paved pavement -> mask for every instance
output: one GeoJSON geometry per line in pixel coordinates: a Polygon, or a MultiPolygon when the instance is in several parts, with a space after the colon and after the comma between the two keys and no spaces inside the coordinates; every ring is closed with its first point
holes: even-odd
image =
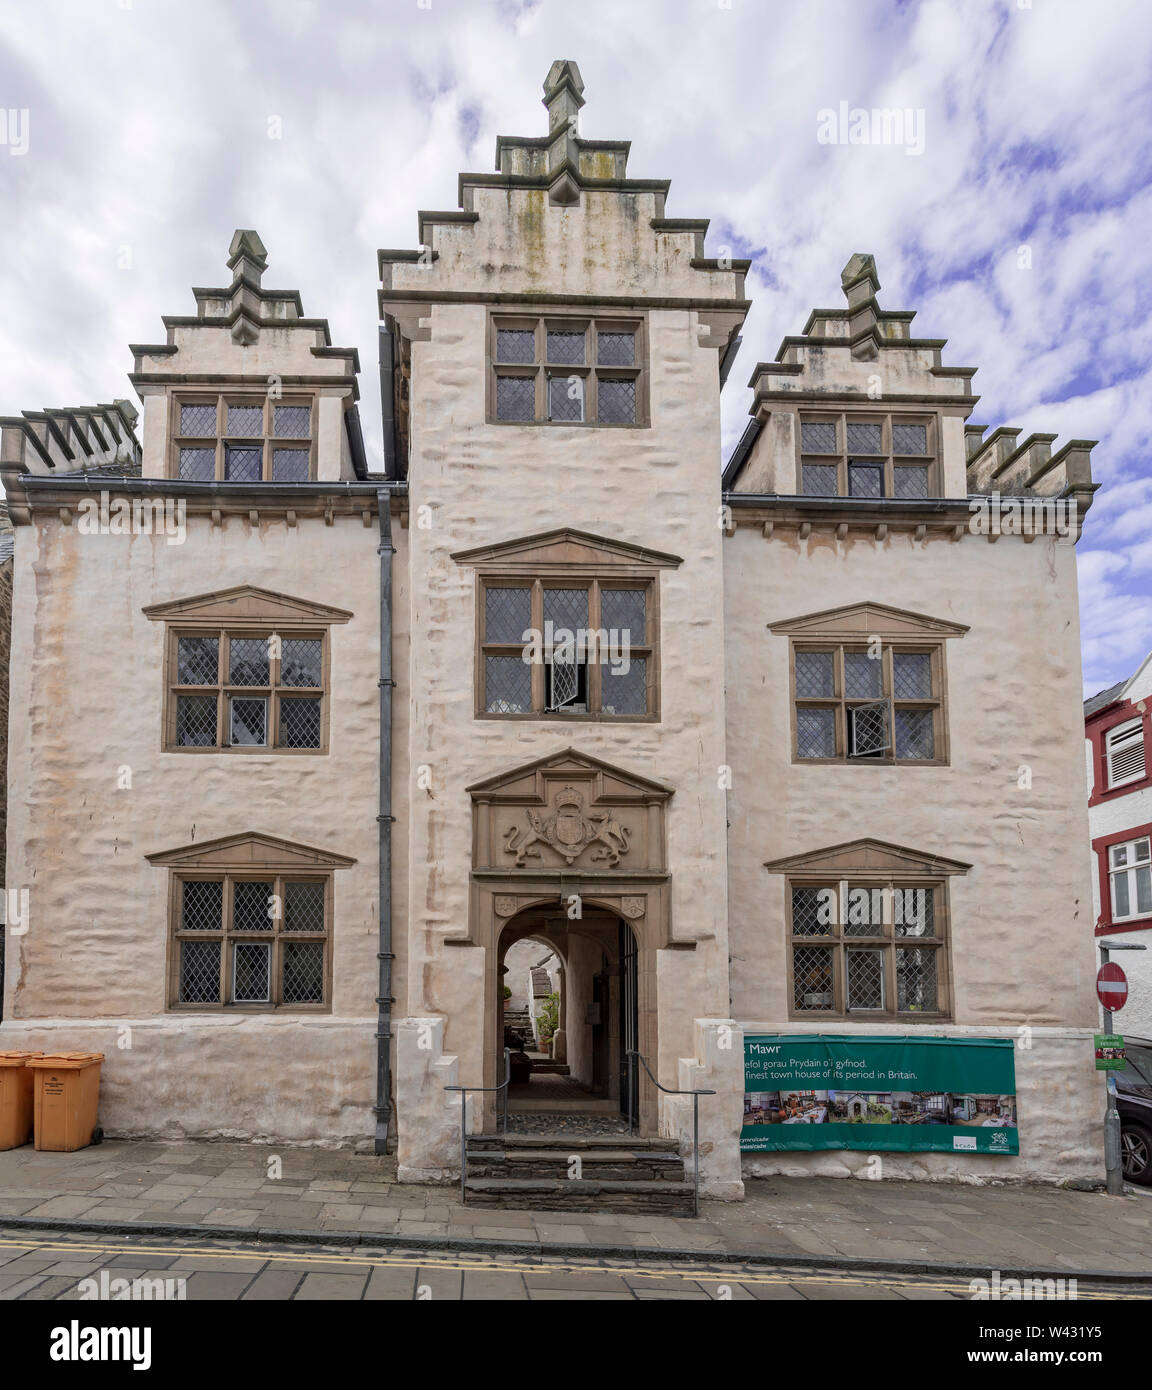
{"type": "Polygon", "coordinates": [[[700,1218],[496,1210],[461,1206],[457,1187],[396,1185],[394,1159],[334,1151],[243,1144],[110,1141],[73,1154],[39,1153],[29,1146],[0,1154],[0,1224],[35,1221],[39,1231],[96,1229],[109,1223],[158,1237],[183,1227],[188,1235],[261,1238],[289,1232],[351,1247],[367,1240],[429,1250],[482,1241],[490,1252],[575,1254],[695,1252],[712,1261],[746,1256],[805,1266],[891,1260],[893,1271],[925,1267],[1043,1271],[1112,1271],[1152,1277],[1152,1192],[1119,1197],[1030,1186],[969,1186],[844,1179],[772,1178],[749,1182],[743,1204],[703,1201],[700,1218]]]}
{"type": "MultiPolygon", "coordinates": [[[[320,1246],[271,1247],[258,1241],[228,1242],[199,1238],[101,1237],[74,1232],[46,1235],[0,1228],[0,1301],[86,1301],[97,1297],[182,1301],[558,1301],[756,1301],[821,1302],[835,1300],[970,1301],[973,1291],[967,1277],[857,1274],[836,1269],[719,1265],[703,1259],[676,1263],[598,1256],[559,1258],[512,1256],[480,1252],[436,1254],[391,1249],[384,1243],[345,1250],[320,1246]]],[[[1147,1291],[1083,1285],[1076,1292],[1077,1301],[1145,1300],[1147,1291]]]]}

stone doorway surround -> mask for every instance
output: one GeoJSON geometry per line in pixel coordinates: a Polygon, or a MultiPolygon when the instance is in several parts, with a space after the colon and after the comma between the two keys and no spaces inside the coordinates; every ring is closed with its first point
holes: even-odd
{"type": "MultiPolygon", "coordinates": [[[[638,1046],[663,1085],[681,1089],[704,1088],[714,1091],[701,1115],[700,1151],[702,1191],[729,1200],[743,1196],[738,1148],[744,1086],[740,1027],[730,1018],[695,1018],[689,1052],[671,1076],[658,1062],[657,952],[696,950],[695,939],[677,937],[671,913],[671,876],[667,859],[666,816],[673,789],[568,748],[470,786],[473,840],[467,932],[443,939],[445,948],[480,948],[484,952],[482,1025],[457,1041],[451,1054],[444,1052],[444,1016],[400,1018],[396,1028],[399,1181],[445,1181],[459,1176],[460,1097],[444,1088],[461,1083],[461,1057],[483,1051],[482,1075],[471,1083],[493,1088],[499,1081],[496,1020],[503,1014],[499,958],[500,937],[507,924],[521,912],[567,915],[577,901],[581,911],[625,920],[637,943],[638,1046]]],[[[651,1084],[640,1086],[640,1133],[677,1138],[682,1156],[691,1155],[691,1100],[686,1096],[658,1096],[651,1084]]],[[[476,1135],[493,1127],[496,1109],[492,1094],[469,1093],[466,1132],[476,1135]]]]}
{"type": "MultiPolygon", "coordinates": [[[[473,805],[473,863],[471,876],[468,944],[485,949],[485,1028],[483,1086],[496,1086],[502,1078],[495,1025],[501,1009],[499,965],[500,939],[510,921],[523,913],[559,918],[572,930],[584,916],[601,922],[622,918],[636,938],[638,955],[638,1048],[655,1069],[657,1054],[656,952],[671,943],[665,815],[672,789],[568,749],[468,788],[473,805]]],[[[641,1089],[640,1132],[655,1135],[659,1124],[658,1100],[651,1088],[641,1089]]],[[[494,1122],[495,1101],[485,1096],[485,1129],[494,1122]]]]}

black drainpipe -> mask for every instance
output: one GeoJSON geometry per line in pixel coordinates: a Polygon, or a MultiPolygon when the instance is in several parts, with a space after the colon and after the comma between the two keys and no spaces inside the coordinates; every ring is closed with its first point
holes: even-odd
{"type": "Polygon", "coordinates": [[[391,1113],[391,1061],[392,961],[391,830],[394,818],[391,812],[392,740],[392,696],[395,683],[392,674],[392,558],[394,551],[391,531],[390,492],[381,488],[377,493],[380,536],[380,656],[379,701],[380,734],[378,827],[379,831],[379,918],[378,955],[379,967],[376,1075],[376,1125],[374,1151],[378,1156],[387,1153],[391,1113]]]}

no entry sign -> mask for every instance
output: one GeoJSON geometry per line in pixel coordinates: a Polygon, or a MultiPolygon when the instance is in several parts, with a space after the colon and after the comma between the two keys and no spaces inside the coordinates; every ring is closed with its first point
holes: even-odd
{"type": "Polygon", "coordinates": [[[1113,962],[1107,962],[1100,967],[1096,980],[1096,991],[1101,1004],[1105,1009],[1116,1011],[1122,1008],[1127,1000],[1128,990],[1127,979],[1121,967],[1113,962]]]}

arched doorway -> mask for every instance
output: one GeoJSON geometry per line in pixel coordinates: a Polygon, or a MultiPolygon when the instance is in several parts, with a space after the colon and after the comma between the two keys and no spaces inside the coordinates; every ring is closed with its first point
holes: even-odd
{"type": "MultiPolygon", "coordinates": [[[[566,960],[564,1001],[567,1062],[571,1073],[603,1091],[599,1099],[629,1106],[628,1085],[622,1081],[629,1044],[646,1058],[655,1075],[670,1063],[658,1055],[657,953],[672,946],[694,948],[694,943],[672,942],[666,816],[672,789],[570,748],[469,786],[473,807],[473,850],[467,943],[484,949],[484,1087],[493,1088],[503,1079],[503,960],[508,944],[535,934],[559,945],[566,960]]],[[[639,1133],[656,1135],[660,1121],[656,1087],[641,1082],[633,1106],[639,1133]]],[[[496,1105],[490,1088],[484,1098],[485,1128],[494,1124],[496,1105]]]]}
{"type": "Polygon", "coordinates": [[[496,1059],[508,1045],[516,1062],[516,1078],[509,1091],[510,1113],[531,1116],[587,1116],[639,1125],[635,1068],[630,1079],[627,1052],[639,1049],[639,949],[634,931],[624,919],[606,907],[589,903],[578,918],[570,918],[557,903],[541,903],[518,912],[503,924],[490,959],[502,1012],[492,1019],[496,1059]],[[540,991],[533,992],[534,972],[526,982],[509,981],[509,955],[519,963],[532,958],[519,949],[530,942],[560,963],[547,982],[558,985],[537,1015],[556,1027],[510,1030],[503,1013],[505,987],[517,1001],[527,995],[539,1010],[540,991]]]}

